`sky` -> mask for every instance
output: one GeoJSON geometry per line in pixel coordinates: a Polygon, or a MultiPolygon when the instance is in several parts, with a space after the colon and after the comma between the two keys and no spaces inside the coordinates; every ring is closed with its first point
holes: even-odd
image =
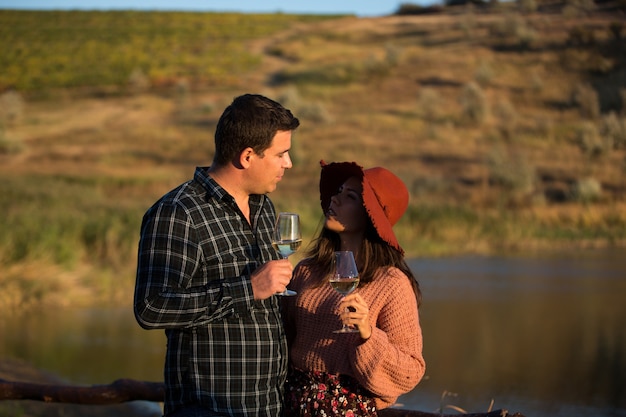
{"type": "Polygon", "coordinates": [[[0,0],[0,9],[51,10],[155,10],[202,11],[223,12],[230,11],[248,13],[272,13],[276,12],[302,14],[353,14],[360,17],[381,16],[394,13],[402,3],[421,4],[434,4],[425,0],[408,1],[384,0],[311,0],[304,1],[288,0],[0,0]]]}

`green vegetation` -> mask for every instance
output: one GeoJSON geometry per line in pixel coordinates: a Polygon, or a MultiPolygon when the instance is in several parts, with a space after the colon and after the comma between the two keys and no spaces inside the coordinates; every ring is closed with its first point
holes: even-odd
{"type": "Polygon", "coordinates": [[[131,259],[142,213],[140,205],[125,205],[119,198],[108,199],[104,192],[106,178],[89,178],[83,179],[67,177],[21,176],[17,177],[4,177],[0,187],[0,194],[4,196],[0,203],[0,211],[4,214],[0,220],[0,229],[11,232],[0,234],[1,260],[4,265],[45,260],[70,268],[81,262],[90,261],[102,266],[125,264],[131,259]]]}
{"type": "Polygon", "coordinates": [[[598,10],[578,18],[556,13],[519,12],[513,4],[496,10],[442,9],[430,14],[361,19],[355,17],[133,12],[0,12],[0,213],[0,306],[27,307],[44,303],[87,303],[128,302],[133,284],[137,241],[142,214],[158,197],[192,175],[194,167],[211,163],[212,133],[220,113],[235,95],[254,90],[284,102],[302,121],[291,150],[294,165],[272,197],[279,210],[300,212],[307,241],[321,225],[318,194],[319,161],[356,160],[364,166],[387,165],[410,187],[411,207],[395,228],[408,257],[626,245],[626,65],[620,41],[624,18],[598,10]]]}
{"type": "Polygon", "coordinates": [[[268,36],[299,22],[308,22],[330,18],[320,16],[275,14],[261,15],[167,12],[155,13],[131,11],[88,12],[68,11],[33,12],[0,10],[0,90],[10,87],[29,93],[54,88],[96,87],[126,87],[133,74],[143,74],[155,85],[169,85],[182,75],[192,79],[196,83],[209,85],[234,83],[232,78],[243,72],[260,66],[260,57],[248,51],[245,42],[250,40],[268,36]]]}

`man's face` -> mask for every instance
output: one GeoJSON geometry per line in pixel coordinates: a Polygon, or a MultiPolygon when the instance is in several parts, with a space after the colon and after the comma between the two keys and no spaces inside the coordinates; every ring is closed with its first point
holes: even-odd
{"type": "Polygon", "coordinates": [[[262,194],[269,193],[275,190],[279,181],[281,180],[286,170],[292,167],[292,163],[289,155],[289,151],[291,147],[291,141],[292,131],[278,131],[274,137],[271,146],[263,152],[263,156],[254,154],[250,167],[251,177],[251,183],[250,187],[253,191],[249,194],[262,194]]]}

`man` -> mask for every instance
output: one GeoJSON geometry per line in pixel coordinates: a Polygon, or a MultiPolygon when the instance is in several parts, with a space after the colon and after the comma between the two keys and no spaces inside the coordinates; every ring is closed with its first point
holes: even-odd
{"type": "Polygon", "coordinates": [[[279,416],[282,408],[282,386],[286,375],[287,351],[276,294],[283,291],[291,279],[292,267],[288,260],[282,259],[271,246],[271,232],[276,216],[273,204],[265,194],[272,192],[292,164],[289,154],[292,133],[299,125],[299,120],[280,104],[260,95],[247,94],[236,98],[222,113],[215,132],[215,154],[211,167],[196,167],[194,178],[164,195],[144,214],[139,244],[134,310],[137,321],[144,329],[166,329],[167,347],[164,375],[166,388],[165,417],[213,416],[279,416]]]}

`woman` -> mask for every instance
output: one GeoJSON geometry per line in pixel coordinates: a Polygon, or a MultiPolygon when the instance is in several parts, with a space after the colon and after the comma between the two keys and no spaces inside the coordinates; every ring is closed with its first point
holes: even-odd
{"type": "Polygon", "coordinates": [[[285,388],[286,416],[377,416],[376,411],[392,405],[400,395],[413,389],[424,375],[425,365],[422,355],[422,337],[418,313],[421,295],[418,284],[404,259],[404,253],[392,229],[408,207],[408,192],[401,180],[389,171],[379,167],[365,170],[354,162],[326,163],[321,160],[320,196],[325,218],[324,227],[303,260],[296,267],[289,287],[297,292],[296,297],[286,297],[283,301],[283,316],[289,345],[290,370],[285,388]],[[359,271],[360,282],[357,290],[344,298],[330,287],[328,281],[333,271],[334,251],[353,251],[359,271]],[[332,333],[343,323],[358,326],[359,333],[345,334],[332,333]]]}

